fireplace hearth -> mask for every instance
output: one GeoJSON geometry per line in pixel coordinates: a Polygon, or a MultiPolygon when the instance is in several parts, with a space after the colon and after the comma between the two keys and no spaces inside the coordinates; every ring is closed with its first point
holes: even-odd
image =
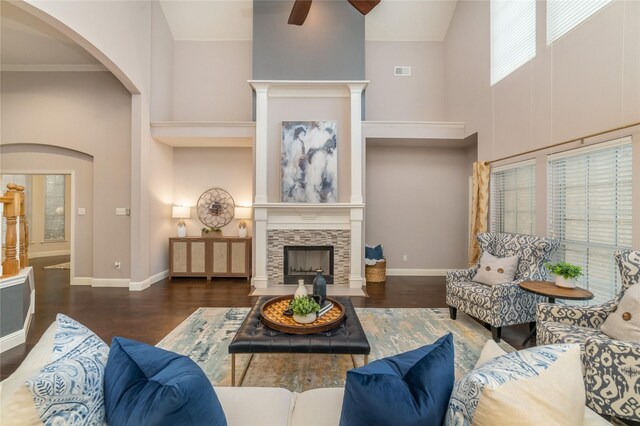
{"type": "Polygon", "coordinates": [[[304,280],[304,284],[312,284],[318,269],[322,269],[324,277],[328,285],[334,283],[334,246],[284,246],[284,284],[297,284],[300,279],[304,280]]]}

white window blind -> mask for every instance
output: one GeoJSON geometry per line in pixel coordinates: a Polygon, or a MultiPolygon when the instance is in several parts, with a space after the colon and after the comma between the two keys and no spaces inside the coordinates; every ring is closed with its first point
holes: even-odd
{"type": "Polygon", "coordinates": [[[490,7],[490,15],[491,25],[490,34],[491,56],[491,86],[531,59],[535,57],[536,53],[536,0],[491,0],[490,7]]]}
{"type": "Polygon", "coordinates": [[[613,0],[547,0],[547,45],[549,45],[567,33],[611,2],[613,0]]]}
{"type": "Polygon", "coordinates": [[[619,248],[630,248],[632,239],[632,147],[630,138],[624,138],[595,149],[591,147],[549,157],[548,191],[549,199],[548,232],[550,237],[560,240],[560,246],[555,255],[555,261],[565,261],[582,267],[584,275],[579,282],[595,294],[594,303],[604,302],[612,298],[620,289],[620,279],[613,257],[614,251],[619,248]]]}
{"type": "Polygon", "coordinates": [[[536,176],[535,171],[535,161],[533,160],[495,169],[491,174],[490,217],[491,232],[501,232],[534,235],[535,231],[535,220],[536,208],[535,185],[536,176]]]}

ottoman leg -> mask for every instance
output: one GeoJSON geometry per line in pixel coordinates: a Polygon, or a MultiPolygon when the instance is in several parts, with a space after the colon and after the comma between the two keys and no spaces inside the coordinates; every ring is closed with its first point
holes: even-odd
{"type": "Polygon", "coordinates": [[[457,308],[450,306],[449,307],[450,317],[452,320],[456,320],[457,312],[457,308]]]}

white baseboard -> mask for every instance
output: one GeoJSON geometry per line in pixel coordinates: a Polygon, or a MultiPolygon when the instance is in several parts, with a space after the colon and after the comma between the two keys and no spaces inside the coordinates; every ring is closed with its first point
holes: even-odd
{"type": "Polygon", "coordinates": [[[24,329],[22,329],[15,332],[0,338],[0,352],[4,352],[15,347],[25,343],[26,341],[26,333],[24,329]]]}
{"type": "Polygon", "coordinates": [[[149,277],[149,280],[151,285],[157,282],[169,277],[169,270],[167,269],[149,277]]]}
{"type": "Polygon", "coordinates": [[[129,283],[129,291],[142,291],[148,288],[155,283],[164,279],[169,276],[169,270],[164,270],[157,274],[155,274],[144,280],[140,282],[133,282],[133,281],[129,283]]]}
{"type": "Polygon", "coordinates": [[[386,274],[388,276],[445,276],[449,269],[387,269],[386,274]]]}
{"type": "Polygon", "coordinates": [[[91,286],[92,284],[93,278],[91,277],[73,277],[71,280],[71,285],[78,285],[91,286]]]}
{"type": "Polygon", "coordinates": [[[130,279],[119,279],[97,278],[93,278],[91,285],[93,287],[112,287],[116,288],[120,287],[124,287],[129,288],[130,279]]]}
{"type": "Polygon", "coordinates": [[[70,250],[66,249],[68,250],[55,250],[51,251],[35,252],[29,252],[28,257],[30,259],[49,257],[57,256],[70,255],[70,250]]]}

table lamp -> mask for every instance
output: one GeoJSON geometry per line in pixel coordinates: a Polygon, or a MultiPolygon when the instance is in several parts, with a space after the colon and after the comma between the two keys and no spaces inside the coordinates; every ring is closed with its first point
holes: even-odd
{"type": "Polygon", "coordinates": [[[180,238],[184,238],[187,234],[187,229],[186,222],[183,220],[190,217],[191,208],[187,206],[173,206],[172,211],[172,218],[176,218],[180,220],[178,221],[177,236],[180,238]]]}
{"type": "Polygon", "coordinates": [[[239,220],[238,236],[242,238],[247,237],[247,226],[246,219],[251,219],[251,207],[239,206],[235,208],[235,212],[234,217],[239,220]]]}

